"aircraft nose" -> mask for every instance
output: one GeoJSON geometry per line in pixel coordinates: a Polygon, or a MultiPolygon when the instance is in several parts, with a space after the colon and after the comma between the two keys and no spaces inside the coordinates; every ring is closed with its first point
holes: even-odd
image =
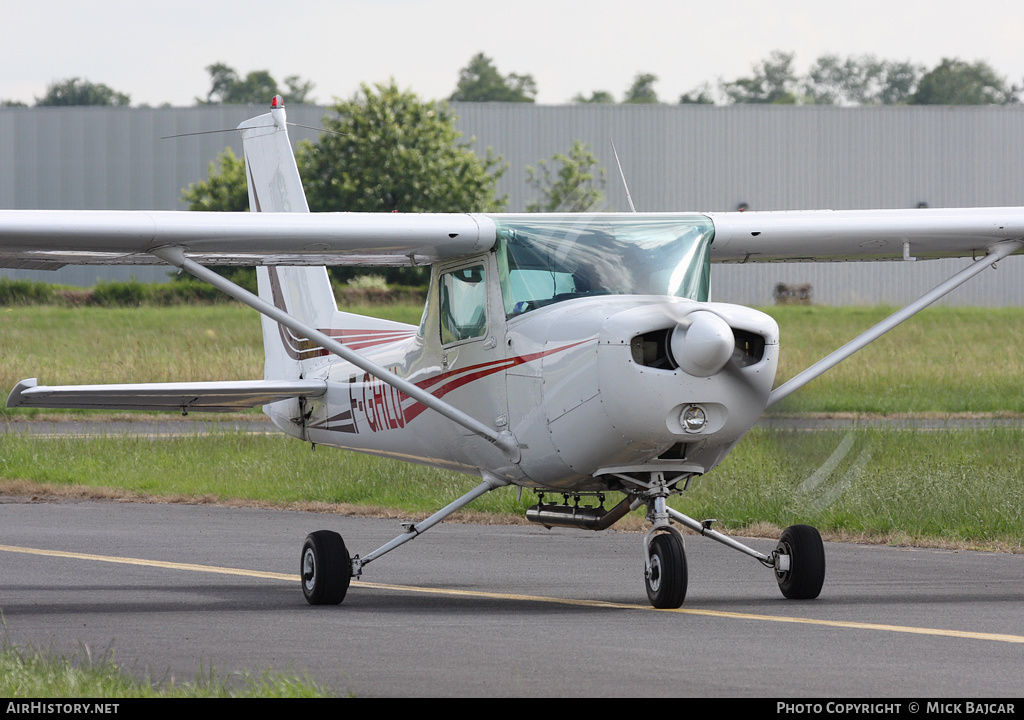
{"type": "Polygon", "coordinates": [[[673,330],[670,341],[670,350],[677,365],[685,372],[696,377],[709,377],[719,372],[733,354],[736,341],[732,330],[728,323],[716,314],[708,311],[701,310],[688,314],[673,330]]]}

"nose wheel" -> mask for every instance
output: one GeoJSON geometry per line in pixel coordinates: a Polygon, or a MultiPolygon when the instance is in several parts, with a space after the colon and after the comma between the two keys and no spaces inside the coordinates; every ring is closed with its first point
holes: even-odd
{"type": "Polygon", "coordinates": [[[645,574],[647,594],[652,605],[660,609],[675,609],[680,607],[684,601],[687,587],[687,568],[683,543],[675,532],[656,534],[650,543],[645,574]]]}

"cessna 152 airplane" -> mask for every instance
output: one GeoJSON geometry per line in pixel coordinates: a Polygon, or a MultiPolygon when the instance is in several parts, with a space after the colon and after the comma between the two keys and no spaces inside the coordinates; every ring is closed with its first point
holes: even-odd
{"type": "Polygon", "coordinates": [[[684,490],[692,478],[711,472],[770,406],[960,284],[1024,246],[1024,210],[1015,208],[679,214],[309,214],[287,133],[285,109],[276,97],[269,113],[241,123],[252,213],[0,211],[0,266],[38,269],[89,263],[126,264],[168,263],[201,278],[262,313],[266,377],[245,382],[40,386],[34,378],[20,382],[9,396],[8,407],[228,411],[260,405],[278,428],[301,440],[475,474],[482,480],[476,488],[367,555],[351,555],[339,533],[318,530],[307,537],[301,553],[301,587],[310,604],[338,604],[369,563],[416,537],[474,499],[509,484],[567,497],[566,504],[539,502],[526,516],[541,525],[602,530],[640,506],[653,526],[643,539],[646,590],[655,608],[679,608],[686,593],[687,575],[682,535],[673,522],[753,557],[771,570],[786,598],[817,598],[826,575],[823,543],[814,527],[787,527],[773,552],[763,554],[666,505],[667,497],[684,490]],[[894,259],[911,257],[974,257],[973,263],[927,294],[773,391],[779,352],[779,329],[771,317],[746,307],[708,301],[710,262],[894,259]],[[338,312],[324,265],[430,264],[430,292],[419,327],[338,312]],[[257,265],[259,294],[255,296],[208,269],[206,265],[257,265]],[[622,492],[625,498],[612,509],[580,506],[580,494],[622,492]]]}

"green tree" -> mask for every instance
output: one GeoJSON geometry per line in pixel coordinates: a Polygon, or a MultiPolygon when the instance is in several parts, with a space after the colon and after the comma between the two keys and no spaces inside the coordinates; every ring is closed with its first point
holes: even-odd
{"type": "MultiPolygon", "coordinates": [[[[301,141],[296,158],[311,211],[401,212],[478,212],[503,210],[506,199],[496,197],[496,183],[506,167],[489,149],[484,158],[478,157],[456,129],[455,116],[446,104],[421,101],[414,93],[400,91],[393,82],[387,85],[365,86],[351,100],[338,102],[323,121],[326,132],[317,142],[301,141]]],[[[192,210],[242,211],[248,208],[244,161],[228,149],[210,167],[208,180],[191,184],[182,194],[192,210]]],[[[422,272],[408,267],[385,270],[388,282],[421,283],[422,272]]],[[[350,269],[332,269],[335,279],[344,279],[356,273],[350,269]]]]}
{"type": "MultiPolygon", "coordinates": [[[[447,105],[420,101],[414,93],[400,91],[393,82],[389,85],[365,86],[351,100],[338,102],[324,121],[326,132],[318,142],[301,141],[296,158],[311,211],[406,212],[466,212],[502,210],[506,200],[496,197],[496,183],[506,167],[489,149],[485,158],[478,157],[455,129],[455,116],[447,105]]],[[[181,194],[192,210],[223,211],[246,211],[248,204],[244,163],[229,147],[209,167],[208,179],[190,184],[181,194]]]]}
{"type": "Polygon", "coordinates": [[[916,91],[908,101],[913,104],[948,105],[968,105],[1013,104],[1018,102],[1019,88],[1008,86],[1005,79],[1001,77],[985,62],[968,63],[957,58],[944,58],[939,65],[927,73],[921,78],[916,91]]]}
{"type": "Polygon", "coordinates": [[[657,94],[653,87],[658,80],[658,76],[648,73],[641,73],[636,75],[632,84],[626,92],[623,102],[625,104],[656,104],[659,102],[657,94]]]}
{"type": "Polygon", "coordinates": [[[605,172],[587,144],[576,139],[567,154],[555,154],[549,162],[544,160],[538,161],[538,169],[527,166],[527,183],[541,194],[541,199],[529,203],[526,207],[526,212],[593,212],[604,205],[605,172]],[[551,169],[554,164],[558,165],[556,170],[551,169]]]}
{"type": "Polygon", "coordinates": [[[284,94],[284,98],[287,103],[293,104],[314,104],[315,100],[311,94],[315,84],[311,81],[302,80],[297,74],[285,77],[284,82],[287,89],[284,94]]]}
{"type": "MultiPolygon", "coordinates": [[[[182,199],[189,203],[189,210],[220,212],[243,212],[249,210],[248,195],[244,159],[236,156],[231,148],[227,147],[209,166],[208,179],[191,184],[182,191],[182,199]]],[[[248,267],[212,267],[214,271],[252,292],[257,290],[255,269],[248,267]]],[[[174,276],[175,281],[192,282],[192,276],[186,273],[179,273],[174,276]]]]}
{"type": "Polygon", "coordinates": [[[798,101],[795,92],[797,84],[797,77],[793,68],[794,54],[774,50],[768,58],[753,66],[753,76],[749,78],[740,78],[734,81],[721,83],[721,89],[732,103],[779,104],[794,104],[798,101]]]}
{"type": "Polygon", "coordinates": [[[888,105],[905,104],[909,101],[917,86],[925,67],[913,64],[909,61],[886,61],[884,69],[884,79],[876,97],[879,104],[888,105]]]}
{"type": "Polygon", "coordinates": [[[572,98],[572,102],[578,104],[613,104],[616,102],[611,92],[603,91],[593,91],[589,98],[580,93],[572,98]]]}
{"type": "Polygon", "coordinates": [[[265,70],[252,71],[242,78],[235,69],[223,63],[215,63],[205,68],[210,75],[211,86],[205,100],[197,98],[197,104],[217,105],[224,104],[245,104],[266,105],[274,95],[282,94],[287,104],[299,104],[312,102],[310,94],[314,86],[312,82],[302,80],[297,76],[290,76],[285,79],[286,91],[282,91],[276,80],[265,70]]]}
{"type": "Polygon", "coordinates": [[[105,84],[95,83],[77,77],[51,83],[48,87],[46,94],[41,98],[36,98],[36,106],[127,106],[131,103],[129,95],[115,91],[105,84]]]}
{"type": "Polygon", "coordinates": [[[506,201],[495,197],[496,183],[505,168],[500,158],[490,152],[481,160],[455,128],[455,116],[446,103],[423,102],[412,92],[399,90],[393,82],[370,87],[364,84],[352,99],[339,102],[331,108],[333,114],[324,118],[324,126],[329,132],[316,143],[300,142],[298,160],[310,208],[321,211],[400,212],[475,212],[500,210],[506,201]]]}
{"type": "Polygon", "coordinates": [[[182,199],[189,203],[189,210],[225,212],[243,212],[249,209],[244,159],[236,156],[231,148],[227,147],[209,166],[208,180],[190,184],[182,193],[182,199]]]}
{"type": "Polygon", "coordinates": [[[456,89],[449,99],[453,101],[476,102],[534,102],[537,91],[536,84],[532,75],[520,75],[513,73],[503,77],[494,65],[492,60],[482,53],[478,53],[469,61],[468,65],[461,70],[456,89]]]}
{"type": "Polygon", "coordinates": [[[872,55],[850,56],[844,60],[833,54],[819,57],[812,66],[803,84],[805,96],[808,102],[816,104],[853,105],[887,105],[902,104],[908,101],[920,78],[923,68],[908,62],[881,60],[872,55]]]}
{"type": "Polygon", "coordinates": [[[710,83],[705,83],[693,89],[680,97],[679,104],[697,104],[712,105],[716,103],[712,94],[710,83]]]}
{"type": "Polygon", "coordinates": [[[814,104],[848,105],[855,104],[867,104],[866,99],[869,92],[869,88],[880,69],[880,64],[871,55],[860,59],[851,56],[844,61],[837,55],[829,54],[818,58],[812,66],[804,82],[805,94],[808,101],[814,104]]]}

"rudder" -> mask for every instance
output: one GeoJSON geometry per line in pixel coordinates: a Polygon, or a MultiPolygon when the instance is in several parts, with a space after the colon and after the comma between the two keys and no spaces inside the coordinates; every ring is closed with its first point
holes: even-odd
{"type": "MultiPolygon", "coordinates": [[[[243,122],[238,128],[242,135],[245,167],[251,212],[309,212],[287,130],[286,114],[281,96],[275,96],[270,112],[243,122]]],[[[260,267],[256,268],[259,296],[308,325],[319,329],[331,327],[337,308],[326,267],[280,266],[260,267]]],[[[323,350],[263,315],[262,324],[265,355],[265,379],[294,379],[306,376],[312,366],[322,364],[323,350]]]]}

